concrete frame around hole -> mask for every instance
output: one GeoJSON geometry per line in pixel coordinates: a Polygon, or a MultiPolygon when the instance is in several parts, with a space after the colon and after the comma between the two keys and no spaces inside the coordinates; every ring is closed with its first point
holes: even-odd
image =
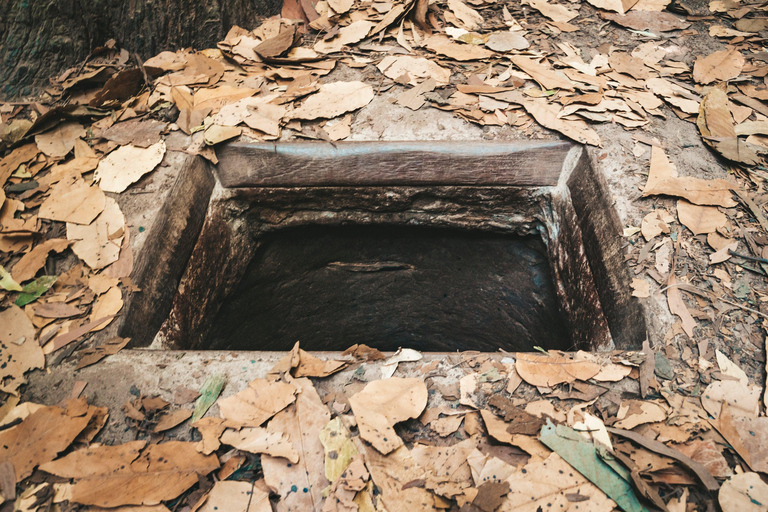
{"type": "Polygon", "coordinates": [[[135,280],[144,293],[129,302],[120,335],[132,337],[132,347],[158,346],[170,349],[205,349],[201,342],[219,306],[237,285],[259,236],[282,228],[318,224],[406,224],[524,234],[539,233],[546,244],[561,307],[576,347],[589,350],[638,349],[646,335],[644,318],[638,301],[630,296],[629,277],[620,246],[620,226],[601,177],[594,170],[583,147],[561,141],[485,142],[362,142],[233,143],[218,149],[219,162],[215,168],[198,157],[190,160],[179,175],[169,204],[165,205],[160,225],[137,264],[135,280]]]}

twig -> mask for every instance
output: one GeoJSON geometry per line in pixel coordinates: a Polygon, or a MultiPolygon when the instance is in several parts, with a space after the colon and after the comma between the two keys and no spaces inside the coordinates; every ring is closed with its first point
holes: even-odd
{"type": "Polygon", "coordinates": [[[768,264],[768,259],[738,253],[732,250],[729,250],[729,253],[734,256],[740,257],[741,258],[758,262],[768,264]]]}

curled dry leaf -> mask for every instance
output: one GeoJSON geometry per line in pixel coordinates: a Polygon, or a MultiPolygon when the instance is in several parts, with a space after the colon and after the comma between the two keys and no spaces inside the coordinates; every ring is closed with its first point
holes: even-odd
{"type": "Polygon", "coordinates": [[[397,79],[404,75],[409,76],[409,84],[416,86],[422,79],[433,78],[436,82],[438,86],[443,86],[448,85],[451,74],[451,71],[442,67],[436,63],[425,58],[417,58],[409,56],[387,56],[381,61],[377,67],[384,75],[393,80],[397,79]]]}
{"type": "Polygon", "coordinates": [[[643,219],[641,223],[641,232],[646,241],[650,241],[653,238],[663,233],[670,233],[669,223],[674,222],[674,218],[667,210],[660,208],[647,214],[643,219]]]}
{"type": "Polygon", "coordinates": [[[545,0],[524,0],[524,4],[529,5],[540,12],[544,16],[556,22],[563,23],[567,23],[579,15],[578,11],[570,10],[562,4],[558,3],[550,3],[545,0]]]}
{"type": "Polygon", "coordinates": [[[75,140],[86,135],[86,130],[82,125],[76,122],[69,122],[60,124],[54,128],[44,133],[35,136],[35,142],[39,150],[49,157],[57,158],[61,158],[65,156],[74,148],[75,140]]]}
{"type": "Polygon", "coordinates": [[[558,384],[578,380],[588,380],[600,372],[600,365],[588,360],[577,360],[554,354],[548,354],[518,353],[515,367],[521,378],[533,386],[552,387],[558,384]]]}
{"type": "Polygon", "coordinates": [[[269,493],[256,486],[253,482],[241,481],[217,481],[205,499],[205,501],[197,511],[202,512],[232,511],[245,512],[272,512],[272,507],[269,500],[269,493]]]}
{"type": "Polygon", "coordinates": [[[11,271],[12,276],[16,282],[22,283],[30,279],[34,278],[38,271],[45,265],[49,252],[53,251],[59,253],[66,249],[72,243],[68,240],[62,239],[49,239],[38,245],[31,251],[23,256],[14,266],[11,271]]]}
{"type": "Polygon", "coordinates": [[[395,424],[410,418],[417,418],[426,407],[428,395],[426,386],[422,380],[417,378],[393,378],[385,379],[369,382],[363,390],[350,397],[349,401],[358,424],[361,438],[372,444],[377,450],[386,455],[402,445],[402,441],[392,428],[395,424]]]}
{"type": "Polygon", "coordinates": [[[667,195],[681,197],[694,204],[720,206],[728,208],[736,206],[737,202],[733,199],[731,190],[736,185],[724,179],[713,179],[709,180],[690,177],[666,178],[649,187],[647,184],[643,192],[643,197],[654,195],[667,195]]]}

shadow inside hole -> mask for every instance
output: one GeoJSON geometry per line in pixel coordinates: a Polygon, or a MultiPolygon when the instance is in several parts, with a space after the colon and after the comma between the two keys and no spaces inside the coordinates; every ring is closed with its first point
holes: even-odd
{"type": "Polygon", "coordinates": [[[544,243],[541,238],[452,229],[403,226],[310,226],[283,230],[261,237],[253,258],[236,290],[223,302],[203,344],[206,349],[239,350],[289,350],[297,340],[305,350],[340,351],[360,342],[388,352],[403,346],[425,351],[485,350],[530,351],[537,345],[564,350],[573,347],[568,331],[561,315],[544,243]]]}

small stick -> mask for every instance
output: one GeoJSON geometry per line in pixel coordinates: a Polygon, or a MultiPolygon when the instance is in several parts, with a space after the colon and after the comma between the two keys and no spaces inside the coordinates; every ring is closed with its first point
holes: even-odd
{"type": "Polygon", "coordinates": [[[768,264],[768,259],[738,253],[732,250],[729,250],[729,253],[734,256],[740,257],[741,258],[758,262],[766,264],[768,264]]]}

